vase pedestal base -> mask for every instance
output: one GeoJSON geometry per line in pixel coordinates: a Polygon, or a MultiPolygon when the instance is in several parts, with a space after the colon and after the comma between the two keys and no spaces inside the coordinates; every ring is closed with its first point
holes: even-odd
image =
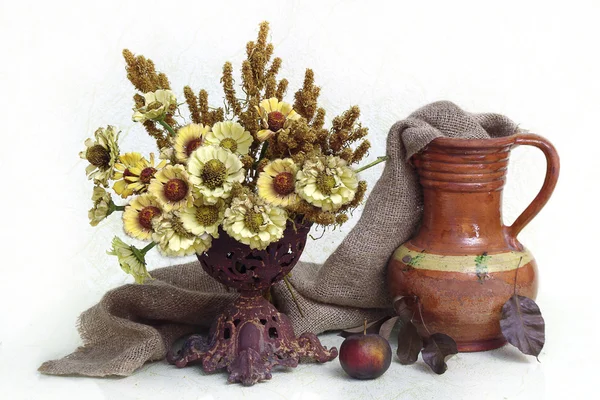
{"type": "Polygon", "coordinates": [[[212,372],[220,369],[227,368],[230,383],[238,382],[248,386],[271,377],[271,371],[274,366],[297,367],[300,358],[307,358],[322,363],[333,360],[339,354],[336,348],[326,349],[314,333],[305,333],[296,338],[290,319],[261,296],[248,296],[242,295],[222,313],[212,326],[208,337],[197,335],[190,336],[180,351],[175,355],[171,354],[167,356],[168,361],[180,368],[196,362],[200,363],[206,372],[212,372]]]}

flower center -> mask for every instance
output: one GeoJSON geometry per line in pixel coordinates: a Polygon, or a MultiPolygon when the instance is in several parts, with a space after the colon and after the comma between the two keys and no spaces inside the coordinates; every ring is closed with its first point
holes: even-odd
{"type": "Polygon", "coordinates": [[[207,187],[212,190],[218,187],[222,186],[225,180],[226,172],[226,167],[223,162],[216,159],[212,159],[207,162],[204,165],[201,172],[201,176],[203,183],[207,187]]]}
{"type": "Polygon", "coordinates": [[[147,167],[142,170],[139,177],[140,181],[144,184],[149,184],[153,177],[156,172],[156,169],[151,167],[147,167]]]}
{"type": "Polygon", "coordinates": [[[234,153],[237,151],[238,145],[236,141],[234,139],[230,138],[225,138],[220,142],[220,146],[224,148],[229,150],[234,153]]]}
{"type": "Polygon", "coordinates": [[[152,219],[157,216],[161,215],[161,211],[158,207],[152,206],[145,206],[138,214],[138,220],[141,226],[149,230],[152,230],[152,219]]]}
{"type": "Polygon", "coordinates": [[[279,194],[284,196],[294,192],[294,177],[292,173],[288,172],[282,172],[278,174],[273,178],[273,187],[275,191],[279,194]]]}
{"type": "Polygon", "coordinates": [[[194,238],[194,235],[190,232],[186,230],[181,221],[178,217],[174,217],[171,221],[171,225],[172,229],[178,236],[189,239],[194,238]]]}
{"type": "Polygon", "coordinates": [[[189,156],[190,156],[192,152],[193,152],[202,145],[203,141],[201,138],[196,138],[194,139],[189,141],[186,146],[185,151],[188,157],[189,156]]]}
{"type": "Polygon", "coordinates": [[[268,114],[268,120],[267,122],[269,130],[276,132],[283,128],[286,118],[281,112],[277,111],[274,111],[268,114]]]}
{"type": "Polygon", "coordinates": [[[155,101],[146,106],[146,109],[149,111],[153,110],[157,110],[164,106],[163,105],[163,104],[157,101],[155,101]]]}
{"type": "Polygon", "coordinates": [[[130,176],[136,176],[127,168],[126,168],[123,173],[123,178],[126,178],[130,176]]]}
{"type": "Polygon", "coordinates": [[[256,233],[260,231],[260,226],[264,223],[264,219],[262,213],[252,210],[248,210],[244,217],[244,221],[247,228],[252,232],[256,233]]]}
{"type": "Polygon", "coordinates": [[[336,183],[334,176],[327,175],[324,171],[318,174],[316,181],[316,185],[320,192],[325,195],[332,195],[332,189],[335,187],[336,183]]]}
{"type": "Polygon", "coordinates": [[[104,169],[108,168],[110,160],[110,154],[108,150],[102,146],[97,144],[89,148],[86,152],[86,157],[89,162],[93,165],[97,167],[104,168],[104,169]]]}
{"type": "Polygon", "coordinates": [[[201,205],[203,206],[197,207],[195,215],[196,219],[200,225],[205,226],[210,226],[216,223],[218,219],[219,214],[219,210],[217,206],[211,205],[201,205]]]}
{"type": "Polygon", "coordinates": [[[170,201],[175,202],[179,201],[185,198],[187,194],[188,190],[188,184],[182,179],[175,178],[169,180],[164,186],[164,194],[166,198],[170,201]]]}

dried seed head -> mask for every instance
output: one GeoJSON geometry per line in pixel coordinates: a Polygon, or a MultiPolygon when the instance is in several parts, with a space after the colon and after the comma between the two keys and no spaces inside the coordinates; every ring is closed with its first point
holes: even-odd
{"type": "Polygon", "coordinates": [[[295,188],[294,181],[294,177],[292,173],[288,172],[282,172],[278,174],[273,178],[273,187],[276,192],[281,195],[288,195],[293,192],[295,188]]]}
{"type": "Polygon", "coordinates": [[[217,206],[213,205],[202,205],[198,207],[197,206],[195,215],[196,219],[200,224],[204,226],[208,226],[212,225],[217,222],[219,214],[219,210],[217,206]]]}
{"type": "Polygon", "coordinates": [[[174,179],[170,179],[164,186],[164,194],[167,199],[173,202],[179,201],[185,198],[187,194],[189,188],[187,182],[181,179],[176,178],[174,179]]]}
{"type": "Polygon", "coordinates": [[[264,223],[264,219],[262,213],[252,210],[248,210],[244,217],[244,221],[247,228],[254,233],[259,232],[260,226],[264,223]]]}
{"type": "Polygon", "coordinates": [[[203,141],[201,138],[196,138],[192,140],[191,140],[186,144],[185,151],[188,157],[198,148],[202,145],[203,141]]]}
{"type": "Polygon", "coordinates": [[[267,122],[269,130],[276,132],[283,128],[284,124],[285,124],[286,118],[281,112],[277,111],[274,111],[268,114],[268,120],[267,122]]]}
{"type": "Polygon", "coordinates": [[[142,170],[139,177],[140,181],[145,184],[149,184],[156,172],[156,169],[151,167],[147,167],[142,170]]]}
{"type": "Polygon", "coordinates": [[[142,209],[138,214],[138,220],[141,226],[147,229],[152,229],[152,219],[157,216],[161,215],[161,211],[158,207],[152,206],[147,206],[142,209]]]}
{"type": "Polygon", "coordinates": [[[108,168],[110,161],[110,154],[107,149],[100,145],[95,145],[87,149],[86,154],[86,159],[93,165],[97,167],[105,169],[108,168]]]}
{"type": "Polygon", "coordinates": [[[225,180],[226,171],[226,167],[224,163],[216,159],[212,159],[205,163],[201,172],[201,177],[204,185],[211,189],[211,190],[216,188],[222,186],[225,180]]]}
{"type": "Polygon", "coordinates": [[[220,146],[224,148],[229,150],[234,153],[237,151],[238,146],[237,141],[231,138],[225,138],[220,142],[220,146]]]}

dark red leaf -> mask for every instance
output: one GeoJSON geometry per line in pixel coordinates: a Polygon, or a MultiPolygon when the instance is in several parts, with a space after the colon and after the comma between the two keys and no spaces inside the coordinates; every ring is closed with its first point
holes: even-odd
{"type": "MultiPolygon", "coordinates": [[[[391,318],[389,315],[378,320],[368,323],[367,324],[366,334],[379,334],[381,326],[388,320],[391,318]]],[[[346,338],[350,336],[357,335],[362,335],[364,332],[364,325],[363,325],[347,329],[339,333],[338,336],[346,338]]]]}
{"type": "Polygon", "coordinates": [[[446,359],[448,357],[458,353],[456,342],[449,336],[441,333],[436,333],[425,339],[425,345],[422,351],[423,361],[437,374],[442,374],[447,370],[446,359]]]}
{"type": "Polygon", "coordinates": [[[389,338],[393,329],[398,321],[399,317],[391,317],[381,325],[380,329],[378,333],[378,334],[384,338],[389,341],[389,338]]]}
{"type": "Polygon", "coordinates": [[[412,322],[404,321],[401,324],[400,330],[398,334],[398,345],[397,354],[399,361],[402,365],[409,365],[416,362],[423,346],[423,340],[419,334],[415,325],[412,322]]]}
{"type": "Polygon", "coordinates": [[[545,323],[538,305],[531,299],[524,296],[520,296],[515,294],[503,305],[500,323],[501,330],[505,338],[513,345],[525,354],[532,355],[536,357],[540,354],[545,342],[545,323]]]}
{"type": "Polygon", "coordinates": [[[417,301],[415,296],[404,296],[402,297],[398,297],[393,300],[393,307],[396,313],[402,321],[411,321],[414,314],[414,307],[417,301]]]}

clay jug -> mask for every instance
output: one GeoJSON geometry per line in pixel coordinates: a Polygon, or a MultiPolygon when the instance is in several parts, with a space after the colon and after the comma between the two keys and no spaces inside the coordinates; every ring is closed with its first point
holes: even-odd
{"type": "Polygon", "coordinates": [[[502,307],[516,289],[517,294],[535,299],[538,287],[538,274],[536,262],[531,253],[517,240],[517,235],[536,215],[547,202],[557,182],[559,171],[559,158],[552,144],[544,138],[533,134],[519,134],[506,137],[490,139],[474,139],[436,138],[422,151],[410,158],[418,174],[423,191],[424,209],[418,234],[397,249],[391,258],[388,267],[388,284],[392,296],[418,296],[424,325],[419,322],[418,327],[422,334],[441,332],[453,337],[461,352],[491,350],[505,344],[499,325],[502,307]],[[532,145],[542,150],[546,158],[547,168],[545,180],[540,191],[531,203],[511,226],[504,226],[502,216],[502,196],[511,148],[521,145],[532,145]]]}

